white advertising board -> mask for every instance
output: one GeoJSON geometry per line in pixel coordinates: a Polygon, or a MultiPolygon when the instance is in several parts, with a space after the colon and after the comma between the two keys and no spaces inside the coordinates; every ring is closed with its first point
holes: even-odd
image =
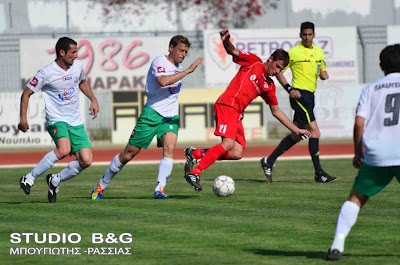
{"type": "MultiPolygon", "coordinates": [[[[358,83],[357,56],[357,36],[355,27],[337,27],[333,28],[316,28],[316,36],[314,40],[314,44],[322,48],[325,54],[325,61],[330,78],[324,83],[358,83]]],[[[300,43],[299,28],[282,28],[278,29],[259,29],[231,30],[231,40],[237,49],[255,54],[265,61],[276,49],[280,48],[288,50],[300,43]]],[[[220,38],[218,30],[208,30],[204,32],[205,67],[206,79],[206,87],[211,88],[222,87],[226,87],[238,70],[238,65],[232,62],[232,57],[226,53],[220,38]]],[[[288,69],[284,74],[291,81],[291,73],[288,69]]]]}
{"type": "MultiPolygon", "coordinates": [[[[78,59],[84,64],[84,71],[87,76],[89,83],[94,90],[100,89],[123,90],[142,90],[145,88],[147,72],[153,59],[157,56],[168,53],[169,37],[139,37],[137,38],[98,38],[76,39],[78,46],[78,59]]],[[[20,62],[22,83],[26,83],[35,75],[37,71],[50,63],[56,58],[55,49],[55,45],[58,39],[20,39],[20,62]]]]}

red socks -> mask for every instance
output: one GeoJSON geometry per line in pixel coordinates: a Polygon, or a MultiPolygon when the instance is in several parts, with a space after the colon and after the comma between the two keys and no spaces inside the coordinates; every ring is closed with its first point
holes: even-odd
{"type": "MultiPolygon", "coordinates": [[[[210,149],[195,149],[192,153],[194,159],[201,159],[206,153],[210,149]]],[[[229,151],[216,159],[219,160],[230,160],[229,153],[229,151]]]]}
{"type": "MultiPolygon", "coordinates": [[[[193,174],[199,175],[219,158],[227,153],[220,143],[208,150],[199,163],[190,173],[193,174]]],[[[195,155],[198,155],[198,153],[194,154],[194,158],[199,158],[195,155]]],[[[197,149],[193,152],[197,151],[197,149]]]]}

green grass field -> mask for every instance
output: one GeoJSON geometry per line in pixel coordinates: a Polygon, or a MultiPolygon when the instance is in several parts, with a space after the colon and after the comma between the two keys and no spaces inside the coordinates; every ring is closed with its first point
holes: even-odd
{"type": "MultiPolygon", "coordinates": [[[[333,238],[337,217],[342,203],[346,200],[356,172],[349,160],[323,160],[322,164],[327,172],[338,177],[338,181],[327,184],[314,183],[311,161],[279,161],[274,171],[274,184],[266,183],[259,163],[251,162],[229,163],[217,163],[209,168],[202,176],[203,192],[195,192],[183,179],[183,165],[175,165],[166,190],[171,197],[167,200],[154,200],[152,196],[156,180],[158,165],[128,165],[117,175],[103,195],[103,199],[96,201],[89,200],[90,192],[107,167],[92,166],[76,178],[61,184],[56,204],[48,203],[45,176],[38,178],[28,197],[19,187],[18,179],[31,169],[0,169],[0,264],[189,264],[326,264],[325,257],[333,238]],[[57,255],[9,255],[10,247],[80,247],[84,249],[91,247],[131,247],[132,255],[57,255]],[[77,244],[44,244],[30,243],[10,244],[10,233],[30,233],[79,233],[83,240],[77,244]],[[213,179],[222,174],[231,176],[236,181],[236,191],[232,197],[219,198],[214,195],[211,188],[213,179]],[[91,233],[118,233],[132,233],[133,240],[132,244],[92,244],[91,233]]],[[[341,264],[400,264],[400,207],[397,181],[393,181],[385,190],[370,200],[362,211],[347,240],[341,264]]],[[[50,172],[56,172],[61,168],[53,168],[50,172]]]]}

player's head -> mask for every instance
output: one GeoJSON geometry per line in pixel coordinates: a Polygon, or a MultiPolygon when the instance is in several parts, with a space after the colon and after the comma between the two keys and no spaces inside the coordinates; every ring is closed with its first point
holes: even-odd
{"type": "Polygon", "coordinates": [[[310,22],[303,22],[302,24],[301,22],[300,33],[300,37],[302,41],[302,43],[305,47],[310,48],[312,47],[312,43],[313,39],[315,36],[315,28],[314,23],[310,22]]]}
{"type": "Polygon", "coordinates": [[[61,61],[67,66],[68,66],[72,65],[74,60],[78,57],[77,52],[77,42],[70,38],[66,37],[61,37],[57,42],[55,47],[58,61],[59,60],[63,60],[61,61]]]}
{"type": "Polygon", "coordinates": [[[400,44],[396,44],[392,45],[388,45],[381,51],[380,56],[380,66],[385,75],[396,72],[400,72],[400,44]]]}
{"type": "Polygon", "coordinates": [[[289,61],[289,53],[282,49],[278,49],[272,53],[265,65],[266,65],[267,72],[269,76],[274,76],[279,73],[288,65],[289,61]]]}
{"type": "Polygon", "coordinates": [[[189,49],[191,44],[187,38],[181,35],[176,35],[170,40],[169,47],[169,53],[170,58],[174,61],[175,64],[181,63],[185,58],[189,49]]]}

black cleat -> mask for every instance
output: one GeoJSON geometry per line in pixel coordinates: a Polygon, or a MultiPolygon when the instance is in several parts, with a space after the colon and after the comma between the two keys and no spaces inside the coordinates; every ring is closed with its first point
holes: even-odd
{"type": "Polygon", "coordinates": [[[25,177],[24,175],[22,178],[21,176],[20,182],[19,180],[21,189],[25,192],[25,194],[29,195],[30,194],[30,190],[34,183],[34,181],[25,177]]]}
{"type": "Polygon", "coordinates": [[[316,172],[315,177],[315,181],[319,183],[327,183],[332,182],[336,180],[336,177],[333,177],[326,173],[327,172],[321,171],[317,174],[316,172]]]}
{"type": "Polygon", "coordinates": [[[189,147],[185,149],[184,152],[186,159],[185,168],[184,166],[185,174],[186,175],[190,174],[190,172],[193,168],[193,165],[197,162],[194,158],[192,154],[195,149],[194,147],[189,147]]]}
{"type": "Polygon", "coordinates": [[[46,178],[48,186],[49,186],[48,195],[48,199],[50,203],[52,203],[56,202],[56,198],[58,191],[59,193],[59,187],[57,186],[56,188],[52,183],[52,181],[54,174],[48,174],[46,178]]]}
{"type": "Polygon", "coordinates": [[[327,256],[327,260],[336,261],[340,260],[341,258],[342,253],[338,250],[336,249],[330,250],[329,248],[327,256]]]}
{"type": "Polygon", "coordinates": [[[264,173],[264,174],[266,178],[269,183],[272,183],[272,170],[275,165],[274,163],[271,167],[267,162],[267,158],[265,157],[260,160],[262,169],[263,169],[264,173]]]}
{"type": "Polygon", "coordinates": [[[186,174],[184,177],[187,182],[197,191],[201,191],[202,190],[202,186],[200,184],[200,177],[198,175],[194,174],[186,174]]]}

